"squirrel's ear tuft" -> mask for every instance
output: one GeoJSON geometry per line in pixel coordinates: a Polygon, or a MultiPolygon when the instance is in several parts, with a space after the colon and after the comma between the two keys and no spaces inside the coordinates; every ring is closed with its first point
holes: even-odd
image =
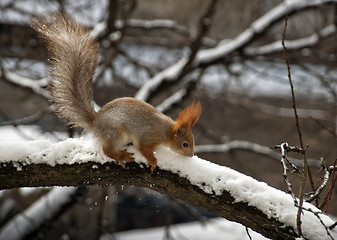
{"type": "Polygon", "coordinates": [[[202,108],[200,102],[197,102],[195,105],[194,101],[190,106],[187,107],[179,113],[179,115],[176,121],[176,126],[177,130],[181,125],[185,126],[186,131],[190,130],[192,128],[199,118],[200,117],[202,108]]]}

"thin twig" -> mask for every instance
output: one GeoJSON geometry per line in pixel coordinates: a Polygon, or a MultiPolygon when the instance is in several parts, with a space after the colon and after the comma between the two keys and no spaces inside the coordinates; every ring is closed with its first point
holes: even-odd
{"type": "Polygon", "coordinates": [[[330,226],[329,227],[330,230],[334,229],[337,225],[337,220],[335,223],[330,226]]]}
{"type": "Polygon", "coordinates": [[[289,82],[291,89],[292,99],[294,114],[295,116],[296,126],[298,133],[300,144],[300,146],[303,150],[304,148],[302,137],[302,134],[300,129],[299,120],[297,112],[295,97],[293,84],[292,81],[290,66],[289,64],[287,50],[286,48],[284,38],[285,40],[285,34],[287,26],[288,17],[286,15],[285,20],[285,26],[283,31],[282,40],[282,45],[284,49],[285,61],[287,66],[288,72],[288,76],[289,82]]]}
{"type": "Polygon", "coordinates": [[[323,125],[319,120],[313,117],[310,117],[310,119],[313,119],[320,127],[328,132],[336,138],[337,138],[337,133],[323,125]]]}
{"type": "Polygon", "coordinates": [[[331,234],[329,230],[331,230],[333,225],[329,226],[326,226],[326,225],[322,219],[319,215],[324,213],[320,212],[322,211],[314,211],[310,208],[308,208],[302,207],[303,210],[313,213],[317,218],[320,222],[321,224],[325,229],[328,236],[333,240],[334,240],[334,238],[331,234]]]}
{"type": "Polygon", "coordinates": [[[246,229],[246,233],[250,240],[252,240],[252,238],[249,232],[249,230],[247,226],[244,228],[246,229]]]}
{"type": "MultiPolygon", "coordinates": [[[[288,57],[287,50],[285,44],[285,40],[284,42],[286,29],[287,27],[288,18],[286,15],[285,20],[285,25],[283,30],[282,39],[282,44],[284,51],[285,61],[287,66],[288,72],[288,77],[291,90],[293,107],[295,116],[296,126],[299,138],[301,148],[304,149],[304,147],[299,122],[296,106],[295,96],[294,91],[294,89],[291,76],[290,66],[288,61],[288,57]]],[[[299,201],[299,203],[297,215],[297,221],[296,219],[297,224],[298,234],[303,237],[303,233],[301,227],[301,218],[302,208],[303,202],[304,188],[306,182],[307,174],[307,168],[308,170],[306,154],[304,153],[303,157],[303,161],[302,172],[300,179],[299,201]]]]}

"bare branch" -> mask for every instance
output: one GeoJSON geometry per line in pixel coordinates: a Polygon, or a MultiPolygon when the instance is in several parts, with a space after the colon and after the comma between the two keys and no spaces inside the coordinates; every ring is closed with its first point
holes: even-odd
{"type": "Polygon", "coordinates": [[[324,125],[317,119],[313,117],[310,118],[313,119],[320,127],[328,132],[333,136],[336,138],[337,138],[337,133],[332,130],[328,128],[324,125]]]}
{"type": "MultiPolygon", "coordinates": [[[[285,34],[287,26],[288,17],[286,16],[285,20],[285,24],[282,36],[282,45],[284,49],[285,60],[288,71],[288,77],[291,90],[292,100],[296,125],[297,130],[299,138],[301,148],[304,150],[304,147],[299,122],[297,111],[293,84],[292,81],[290,67],[288,60],[288,56],[287,51],[285,44],[285,34]]],[[[301,218],[303,201],[304,195],[304,189],[306,182],[308,170],[307,159],[306,154],[304,151],[303,157],[303,163],[302,172],[300,180],[299,200],[297,218],[297,226],[298,232],[300,236],[303,236],[302,228],[301,224],[302,224],[301,218]]],[[[288,187],[289,189],[289,184],[286,180],[288,187]]],[[[296,206],[297,202],[295,202],[296,206]]]]}

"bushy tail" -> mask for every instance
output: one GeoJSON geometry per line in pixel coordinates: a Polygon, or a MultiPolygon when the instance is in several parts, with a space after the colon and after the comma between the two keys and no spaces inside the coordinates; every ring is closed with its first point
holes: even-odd
{"type": "Polygon", "coordinates": [[[49,86],[50,92],[53,98],[52,100],[58,107],[57,112],[59,116],[66,118],[71,126],[78,126],[82,127],[86,130],[90,130],[92,123],[96,116],[93,104],[93,95],[92,80],[97,63],[97,57],[98,45],[90,36],[88,30],[72,21],[67,15],[59,13],[42,18],[34,18],[32,22],[32,27],[39,32],[42,37],[46,40],[50,54],[51,72],[52,80],[49,86]]]}

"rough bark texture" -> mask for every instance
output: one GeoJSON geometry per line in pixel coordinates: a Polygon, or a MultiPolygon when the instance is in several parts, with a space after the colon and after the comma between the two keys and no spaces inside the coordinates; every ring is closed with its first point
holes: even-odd
{"type": "Polygon", "coordinates": [[[179,177],[177,174],[157,168],[153,173],[142,165],[135,163],[127,163],[125,169],[114,163],[99,164],[95,163],[90,163],[67,165],[56,165],[54,168],[46,164],[33,164],[21,166],[22,170],[17,172],[17,162],[12,162],[8,163],[0,163],[0,189],[8,189],[22,187],[55,186],[88,186],[95,185],[108,186],[114,184],[126,184],[149,188],[169,196],[180,199],[199,208],[216,214],[231,221],[240,223],[256,231],[269,238],[276,239],[295,239],[297,235],[292,228],[286,227],[275,219],[269,218],[258,209],[242,202],[234,202],[234,199],[229,192],[225,192],[220,196],[212,194],[207,194],[198,187],[191,184],[187,179],[179,177]]]}

